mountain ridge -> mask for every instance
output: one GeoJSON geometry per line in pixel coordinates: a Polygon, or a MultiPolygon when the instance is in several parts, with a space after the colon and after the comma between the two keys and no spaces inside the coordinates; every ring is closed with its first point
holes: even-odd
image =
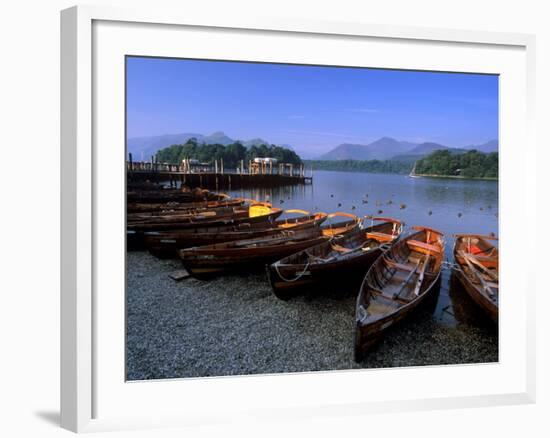
{"type": "MultiPolygon", "coordinates": [[[[421,158],[438,149],[448,149],[456,153],[464,152],[468,150],[477,150],[486,153],[498,151],[498,140],[494,139],[478,145],[456,148],[433,142],[416,143],[398,140],[385,136],[367,144],[343,143],[314,159],[321,160],[382,160],[409,161],[421,158]]],[[[196,138],[198,143],[227,145],[238,141],[247,148],[264,144],[269,145],[271,143],[259,137],[246,140],[234,140],[222,131],[216,131],[209,135],[193,133],[166,134],[155,136],[135,137],[127,139],[127,152],[132,154],[135,160],[148,160],[161,149],[176,144],[185,144],[190,138],[196,138]]],[[[285,144],[281,146],[294,150],[293,146],[285,144]]],[[[305,153],[299,155],[310,155],[305,153]]]]}
{"type": "Polygon", "coordinates": [[[484,153],[494,152],[498,151],[498,140],[495,139],[479,145],[472,145],[462,148],[451,147],[441,144],[433,142],[414,143],[405,141],[399,141],[389,137],[383,137],[373,142],[365,145],[344,143],[335,147],[330,151],[317,158],[319,160],[402,160],[409,161],[416,158],[417,159],[427,155],[437,150],[447,149],[455,153],[461,153],[470,150],[477,150],[484,153]]]}

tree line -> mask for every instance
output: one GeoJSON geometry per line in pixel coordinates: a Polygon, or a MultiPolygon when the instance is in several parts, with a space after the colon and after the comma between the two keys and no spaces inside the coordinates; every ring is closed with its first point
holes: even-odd
{"type": "Polygon", "coordinates": [[[487,154],[473,150],[460,154],[452,153],[447,150],[438,150],[423,158],[417,161],[415,171],[416,174],[420,174],[446,176],[457,176],[469,178],[498,178],[498,152],[493,152],[487,154]]]}
{"type": "Polygon", "coordinates": [[[216,160],[223,159],[225,168],[238,168],[242,159],[247,164],[250,159],[268,157],[275,158],[280,162],[285,163],[289,163],[297,165],[302,163],[301,159],[293,150],[283,147],[275,145],[254,145],[248,148],[238,142],[232,143],[226,146],[219,144],[199,144],[195,138],[191,138],[184,144],[174,145],[161,149],[157,153],[157,160],[162,163],[179,164],[184,159],[195,159],[205,163],[212,163],[216,160]]]}
{"type": "MultiPolygon", "coordinates": [[[[454,153],[448,150],[438,150],[416,161],[415,174],[451,176],[470,178],[498,178],[498,152],[484,153],[473,150],[463,153],[454,153]]],[[[403,161],[395,160],[304,160],[306,166],[319,170],[327,170],[356,172],[379,173],[410,174],[415,163],[410,160],[403,161]]]]}
{"type": "Polygon", "coordinates": [[[380,173],[388,173],[407,174],[411,171],[412,163],[399,161],[385,160],[305,160],[305,163],[308,168],[312,166],[315,170],[329,170],[355,172],[380,173]]]}

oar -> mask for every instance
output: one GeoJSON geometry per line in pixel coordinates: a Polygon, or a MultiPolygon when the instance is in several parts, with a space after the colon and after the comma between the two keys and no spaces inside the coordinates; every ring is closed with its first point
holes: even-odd
{"type": "Polygon", "coordinates": [[[429,256],[427,256],[424,263],[423,264],[418,276],[415,287],[414,292],[413,290],[414,295],[418,296],[420,291],[420,290],[423,280],[426,268],[428,264],[429,260],[429,256]]]}
{"type": "Polygon", "coordinates": [[[495,294],[494,292],[490,286],[486,284],[486,282],[479,273],[478,271],[466,255],[467,254],[463,251],[459,251],[459,255],[461,255],[464,259],[466,263],[471,271],[475,276],[480,283],[480,284],[486,292],[491,298],[495,298],[495,294]]]}
{"type": "Polygon", "coordinates": [[[401,293],[412,277],[416,272],[419,266],[423,259],[419,259],[417,263],[413,269],[408,275],[404,281],[402,282],[400,287],[398,291],[393,294],[392,298],[394,299],[398,298],[401,293]]]}
{"type": "Polygon", "coordinates": [[[469,261],[477,266],[481,269],[489,276],[494,280],[498,282],[498,274],[495,272],[490,270],[477,260],[476,257],[470,254],[463,252],[464,256],[462,256],[468,258],[469,261]]]}

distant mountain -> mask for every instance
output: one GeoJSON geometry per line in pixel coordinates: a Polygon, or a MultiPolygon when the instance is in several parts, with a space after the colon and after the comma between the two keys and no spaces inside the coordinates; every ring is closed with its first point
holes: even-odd
{"type": "Polygon", "coordinates": [[[408,150],[408,155],[427,155],[437,150],[446,149],[448,149],[448,147],[437,143],[429,142],[425,142],[418,145],[409,151],[408,150]]]}
{"type": "Polygon", "coordinates": [[[386,160],[412,162],[437,150],[447,149],[454,153],[462,153],[474,149],[486,153],[498,151],[498,140],[492,140],[480,145],[473,145],[462,148],[455,148],[432,142],[426,142],[419,144],[405,141],[401,141],[388,137],[383,137],[367,145],[344,143],[317,158],[321,160],[386,160]]]}
{"type": "Polygon", "coordinates": [[[360,160],[367,160],[368,154],[367,145],[345,143],[341,144],[335,148],[319,157],[320,160],[345,160],[349,159],[360,160]]]}
{"type": "Polygon", "coordinates": [[[249,148],[253,146],[268,145],[270,145],[270,142],[267,141],[260,138],[256,138],[249,140],[240,142],[247,148],[249,148]]]}
{"type": "Polygon", "coordinates": [[[180,134],[170,134],[155,136],[129,138],[127,141],[127,152],[132,153],[134,161],[144,160],[148,160],[160,149],[175,144],[184,144],[191,138],[195,138],[201,143],[205,137],[201,134],[191,133],[182,133],[180,134]]]}
{"type": "Polygon", "coordinates": [[[384,160],[389,159],[397,154],[401,154],[407,152],[416,146],[416,144],[408,142],[401,142],[389,137],[382,137],[382,138],[373,142],[368,145],[370,159],[384,160]]]}
{"type": "Polygon", "coordinates": [[[494,139],[480,145],[472,145],[467,147],[468,151],[474,149],[485,153],[498,152],[499,144],[498,140],[494,139]]]}
{"type": "Polygon", "coordinates": [[[321,160],[374,160],[372,159],[384,160],[389,159],[393,156],[407,152],[418,145],[408,142],[401,142],[389,137],[383,137],[367,145],[355,144],[342,144],[318,158],[321,160]]]}
{"type": "MultiPolygon", "coordinates": [[[[323,160],[386,160],[412,162],[439,149],[449,149],[457,154],[474,149],[484,153],[498,152],[499,140],[492,140],[479,145],[471,145],[464,148],[453,148],[433,142],[426,142],[419,144],[405,141],[401,141],[388,137],[383,137],[369,144],[361,144],[343,143],[316,159],[323,160]]],[[[128,153],[132,153],[134,160],[148,160],[160,149],[176,144],[184,144],[191,138],[196,138],[199,143],[228,145],[237,141],[228,136],[223,131],[218,131],[206,136],[198,133],[185,133],[131,138],[127,140],[128,153]]],[[[264,144],[268,145],[272,143],[261,138],[254,138],[249,140],[238,140],[247,148],[264,144]]],[[[294,150],[303,158],[310,159],[315,157],[313,150],[294,148],[289,145],[281,145],[281,146],[294,150]]]]}
{"type": "Polygon", "coordinates": [[[208,136],[203,137],[202,141],[200,141],[201,143],[212,144],[220,144],[225,146],[235,142],[236,141],[227,136],[224,132],[220,131],[218,131],[208,136]]]}
{"type": "Polygon", "coordinates": [[[441,147],[433,148],[428,147],[420,149],[414,150],[406,154],[397,155],[391,158],[391,161],[412,163],[420,159],[429,155],[433,152],[437,150],[447,150],[454,154],[460,154],[468,151],[465,149],[455,148],[451,148],[441,145],[437,145],[441,147]]]}
{"type": "MultiPolygon", "coordinates": [[[[258,146],[263,144],[270,145],[270,142],[259,138],[243,141],[241,140],[235,140],[228,136],[223,131],[218,131],[206,136],[196,133],[190,133],[170,134],[155,136],[140,137],[128,138],[127,143],[128,153],[132,153],[134,160],[150,160],[151,156],[155,155],[158,150],[176,144],[183,144],[192,138],[196,138],[198,143],[228,145],[237,141],[240,141],[245,147],[249,148],[254,145],[258,146]]],[[[282,146],[290,148],[288,145],[282,146]]]]}

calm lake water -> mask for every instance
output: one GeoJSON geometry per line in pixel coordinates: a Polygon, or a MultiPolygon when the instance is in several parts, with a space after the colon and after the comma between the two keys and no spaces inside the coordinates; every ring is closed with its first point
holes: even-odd
{"type": "MultiPolygon", "coordinates": [[[[498,234],[498,182],[494,181],[423,178],[410,178],[404,175],[359,173],[328,171],[315,171],[312,185],[230,191],[230,195],[250,198],[262,201],[270,200],[274,206],[289,209],[297,208],[312,211],[323,211],[329,213],[338,211],[349,212],[361,216],[370,214],[393,217],[406,222],[406,233],[411,225],[421,225],[438,229],[446,234],[446,259],[452,263],[453,233],[498,234]]],[[[472,316],[475,320],[484,319],[464,296],[451,279],[451,270],[447,269],[443,272],[441,293],[434,316],[439,321],[447,325],[455,325],[461,322],[471,323],[472,316]]]]}

